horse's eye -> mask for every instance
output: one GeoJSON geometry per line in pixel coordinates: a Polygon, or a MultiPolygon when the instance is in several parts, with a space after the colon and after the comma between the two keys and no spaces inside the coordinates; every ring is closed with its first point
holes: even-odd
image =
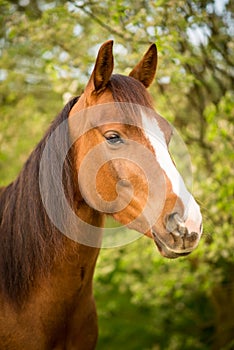
{"type": "Polygon", "coordinates": [[[112,145],[117,144],[123,143],[123,141],[121,137],[118,133],[114,132],[108,132],[104,135],[108,143],[112,145]]]}

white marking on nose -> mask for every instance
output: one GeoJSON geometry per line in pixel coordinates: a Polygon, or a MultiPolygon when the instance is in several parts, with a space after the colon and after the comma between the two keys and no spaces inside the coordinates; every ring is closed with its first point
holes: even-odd
{"type": "Polygon", "coordinates": [[[156,158],[158,162],[161,167],[165,172],[172,185],[173,192],[180,198],[184,206],[185,211],[183,219],[187,228],[191,232],[195,232],[199,233],[202,220],[202,218],[199,207],[195,200],[191,194],[187,189],[182,178],[171,159],[166,143],[164,134],[160,128],[156,119],[148,117],[145,113],[142,113],[142,123],[144,131],[146,136],[150,142],[155,152],[156,158]]]}

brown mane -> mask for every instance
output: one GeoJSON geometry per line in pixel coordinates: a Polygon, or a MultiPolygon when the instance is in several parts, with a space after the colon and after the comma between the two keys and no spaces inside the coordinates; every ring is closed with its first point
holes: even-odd
{"type": "MultiPolygon", "coordinates": [[[[61,122],[67,119],[69,112],[74,104],[78,101],[76,97],[67,104],[52,124],[45,136],[37,146],[28,159],[16,180],[1,191],[0,200],[0,244],[1,248],[0,255],[0,282],[3,293],[12,300],[19,302],[26,296],[33,282],[36,273],[40,272],[44,274],[48,272],[55,255],[62,243],[62,235],[58,234],[58,230],[52,225],[46,213],[40,198],[39,183],[39,166],[42,153],[47,140],[51,134],[61,122]]],[[[69,159],[67,159],[64,166],[65,172],[69,173],[70,170],[69,159]]],[[[58,146],[58,157],[60,147],[69,140],[60,139],[58,146]]]]}
{"type": "MultiPolygon", "coordinates": [[[[46,275],[49,271],[56,252],[61,251],[63,237],[50,221],[47,215],[41,200],[39,186],[39,166],[42,153],[47,140],[58,125],[68,118],[69,112],[79,98],[73,98],[65,107],[54,121],[46,134],[29,157],[22,170],[16,180],[0,192],[0,244],[1,248],[0,257],[0,282],[3,293],[9,298],[17,302],[21,302],[27,295],[33,283],[36,274],[40,273],[46,275]]],[[[151,107],[152,103],[151,97],[141,83],[134,78],[117,75],[112,75],[108,85],[113,95],[114,100],[118,102],[129,102],[151,107]]],[[[72,159],[67,157],[64,167],[64,175],[66,178],[66,190],[71,202],[73,194],[72,179],[72,159]]],[[[68,140],[60,139],[57,144],[58,158],[60,148],[66,145],[68,140]]],[[[56,168],[53,175],[56,176],[56,168]]]]}
{"type": "Polygon", "coordinates": [[[114,100],[117,102],[124,102],[136,104],[147,107],[152,108],[153,103],[152,99],[150,95],[141,82],[131,77],[121,75],[117,74],[112,75],[112,76],[108,85],[113,95],[114,100]]]}

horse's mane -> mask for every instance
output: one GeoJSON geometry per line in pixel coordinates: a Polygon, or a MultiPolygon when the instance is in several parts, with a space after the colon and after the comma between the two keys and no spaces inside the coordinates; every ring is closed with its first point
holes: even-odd
{"type": "MultiPolygon", "coordinates": [[[[59,252],[62,242],[63,237],[53,225],[48,218],[40,197],[39,180],[39,166],[41,157],[47,140],[60,123],[66,120],[72,107],[77,101],[77,97],[69,102],[54,121],[48,131],[29,157],[16,180],[0,192],[0,279],[0,289],[9,299],[14,300],[17,304],[21,302],[27,294],[35,278],[35,274],[40,272],[47,273],[50,268],[56,252],[59,252]]],[[[69,161],[67,158],[64,164],[64,173],[71,171],[69,161]]],[[[65,138],[60,140],[60,144],[57,145],[59,154],[59,148],[68,143],[68,139],[65,138]]],[[[69,137],[67,132],[67,138],[69,137]]]]}
{"type": "MultiPolygon", "coordinates": [[[[68,102],[67,104],[52,124],[50,128],[31,154],[25,164],[17,179],[8,186],[0,190],[0,288],[2,293],[11,300],[17,303],[21,303],[26,297],[30,289],[34,282],[36,275],[41,273],[46,274],[50,271],[52,263],[57,253],[61,252],[64,237],[50,221],[48,217],[40,196],[39,179],[39,167],[42,154],[47,141],[55,129],[63,122],[67,120],[70,110],[77,101],[77,97],[68,102]]],[[[114,100],[118,102],[129,102],[139,104],[143,106],[152,107],[152,101],[150,96],[142,84],[133,78],[119,75],[113,75],[108,85],[113,95],[114,100]]],[[[64,164],[64,175],[66,179],[66,193],[71,202],[74,194],[72,180],[72,159],[68,155],[64,164]]],[[[55,147],[58,154],[61,148],[68,149],[69,135],[67,126],[66,138],[59,139],[55,147]]]]}

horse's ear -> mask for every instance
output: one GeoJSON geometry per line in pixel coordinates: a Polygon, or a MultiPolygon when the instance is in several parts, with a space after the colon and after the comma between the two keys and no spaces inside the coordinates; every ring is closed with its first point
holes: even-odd
{"type": "Polygon", "coordinates": [[[93,71],[89,82],[88,85],[92,82],[93,89],[97,92],[98,92],[104,89],[110,79],[113,69],[114,64],[113,61],[113,54],[112,52],[113,42],[114,41],[110,40],[106,42],[100,47],[93,71]]]}
{"type": "Polygon", "coordinates": [[[147,88],[152,82],[154,78],[156,72],[157,64],[157,48],[155,44],[152,44],[147,51],[140,62],[134,68],[129,75],[130,76],[140,81],[147,88]]]}

